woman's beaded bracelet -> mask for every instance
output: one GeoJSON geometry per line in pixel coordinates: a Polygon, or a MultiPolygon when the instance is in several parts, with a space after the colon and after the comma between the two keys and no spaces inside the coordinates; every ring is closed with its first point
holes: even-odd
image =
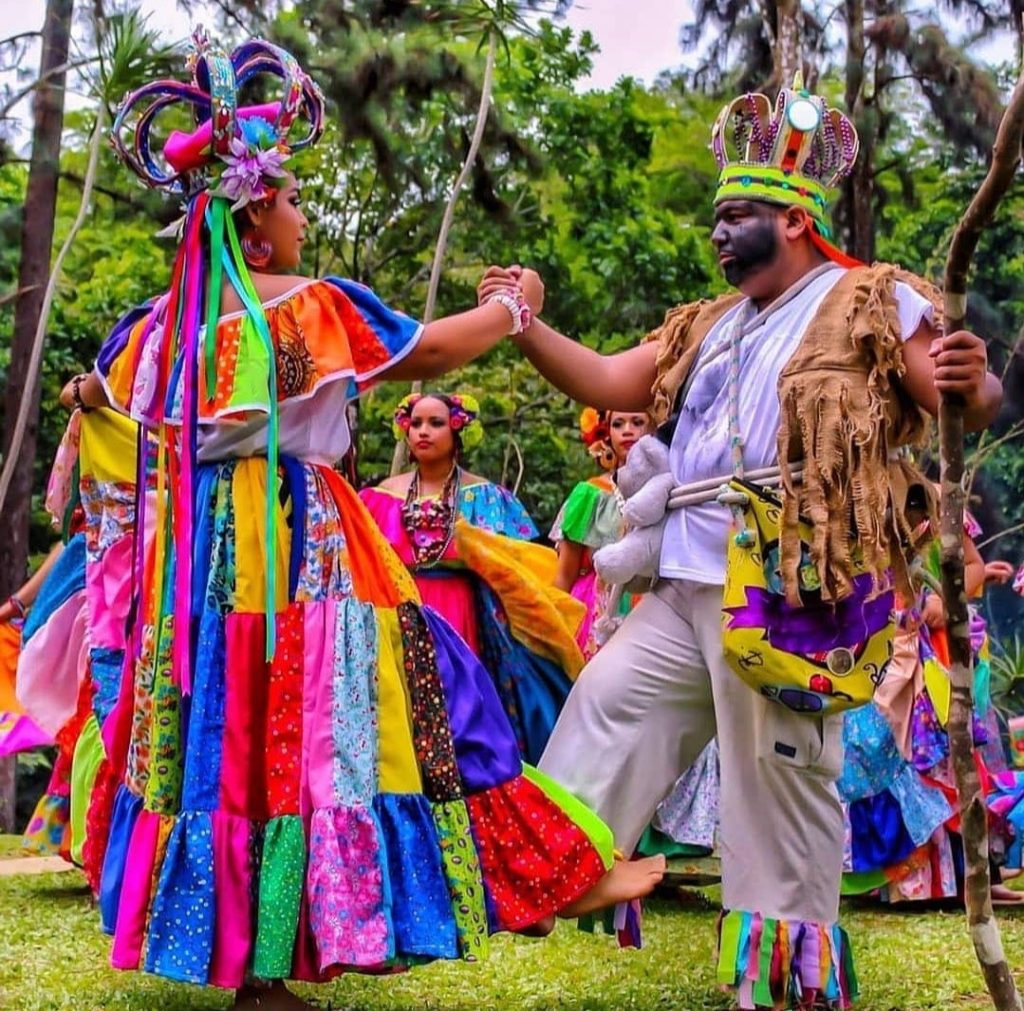
{"type": "Polygon", "coordinates": [[[513,336],[521,333],[529,327],[532,320],[532,312],[524,297],[521,288],[515,287],[492,295],[487,299],[488,303],[495,302],[501,304],[509,311],[512,321],[512,327],[509,333],[513,336]]]}

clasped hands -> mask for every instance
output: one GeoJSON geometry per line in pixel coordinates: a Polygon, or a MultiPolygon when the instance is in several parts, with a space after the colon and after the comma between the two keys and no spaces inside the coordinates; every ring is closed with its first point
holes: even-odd
{"type": "Polygon", "coordinates": [[[536,271],[515,264],[507,267],[492,266],[487,269],[477,287],[478,304],[482,305],[495,298],[513,292],[520,292],[533,317],[536,318],[543,310],[545,289],[542,280],[536,271]]]}

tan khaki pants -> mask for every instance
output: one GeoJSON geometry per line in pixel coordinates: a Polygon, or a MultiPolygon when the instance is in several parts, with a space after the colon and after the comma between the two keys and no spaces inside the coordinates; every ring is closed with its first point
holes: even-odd
{"type": "Polygon", "coordinates": [[[610,641],[584,669],[570,695],[539,765],[594,809],[613,828],[619,847],[631,852],[658,805],[716,732],[721,759],[721,847],[724,909],[758,912],[766,917],[831,922],[837,920],[845,825],[835,785],[843,763],[842,717],[819,718],[796,714],[761,697],[738,679],[725,662],[721,648],[721,587],[665,579],[639,603],[610,641]]]}

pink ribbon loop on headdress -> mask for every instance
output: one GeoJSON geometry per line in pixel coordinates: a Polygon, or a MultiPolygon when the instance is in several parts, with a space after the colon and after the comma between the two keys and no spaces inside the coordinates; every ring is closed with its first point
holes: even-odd
{"type": "MultiPolygon", "coordinates": [[[[179,174],[200,168],[210,160],[213,129],[212,121],[208,120],[190,133],[175,131],[171,133],[163,149],[164,158],[179,174]]],[[[242,121],[252,118],[262,118],[272,122],[277,117],[280,107],[279,101],[239,109],[236,113],[237,120],[242,121]]]]}

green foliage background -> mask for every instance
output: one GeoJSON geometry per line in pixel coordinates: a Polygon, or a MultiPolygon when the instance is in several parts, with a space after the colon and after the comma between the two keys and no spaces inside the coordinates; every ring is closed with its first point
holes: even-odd
{"type": "MultiPolygon", "coordinates": [[[[667,307],[723,290],[708,241],[715,168],[706,142],[729,79],[701,88],[693,78],[667,76],[647,88],[626,77],[606,91],[581,90],[596,48],[590,36],[544,21],[509,30],[499,54],[493,107],[481,153],[457,213],[437,310],[443,314],[470,307],[481,271],[490,263],[524,263],[539,269],[547,284],[546,319],[562,331],[604,352],[629,346],[659,322],[667,307]]],[[[384,299],[414,315],[420,313],[443,204],[468,144],[483,61],[478,36],[432,4],[429,17],[408,4],[392,17],[344,18],[323,0],[299,0],[267,26],[270,35],[293,48],[323,83],[331,104],[326,142],[296,159],[314,228],[304,272],[342,274],[371,284],[384,299]]],[[[63,380],[91,362],[105,334],[126,308],[161,291],[168,281],[172,244],[153,237],[177,209],[137,184],[108,152],[104,152],[99,195],[67,266],[50,325],[36,487],[41,491],[65,418],[55,399],[63,380]]],[[[468,466],[515,487],[543,530],[574,482],[592,472],[575,432],[579,407],[541,381],[510,343],[436,384],[441,390],[467,389],[481,400],[488,436],[468,466]]],[[[888,90],[890,125],[878,157],[878,255],[937,279],[954,224],[985,169],[978,159],[966,159],[906,86],[888,90]]],[[[998,368],[1009,361],[1007,409],[993,436],[1005,435],[1024,410],[1024,393],[1011,355],[1024,314],[1024,203],[1018,188],[981,244],[972,291],[972,324],[990,340],[998,368]]],[[[1024,468],[1014,439],[989,451],[979,472],[985,528],[999,531],[1024,520],[1024,468]]],[[[386,383],[362,398],[358,427],[360,477],[370,481],[386,473],[393,449],[389,417],[406,386],[386,383]]],[[[10,162],[0,167],[0,291],[14,289],[25,164],[10,162]]],[[[90,117],[69,114],[62,168],[57,242],[78,208],[90,117]]],[[[4,377],[13,303],[0,304],[0,383],[4,377]]],[[[37,508],[32,545],[42,551],[52,534],[37,508]]],[[[840,70],[818,81],[819,91],[842,94],[840,70]]],[[[1024,542],[1007,537],[994,550],[1014,557],[1024,542]]]]}

